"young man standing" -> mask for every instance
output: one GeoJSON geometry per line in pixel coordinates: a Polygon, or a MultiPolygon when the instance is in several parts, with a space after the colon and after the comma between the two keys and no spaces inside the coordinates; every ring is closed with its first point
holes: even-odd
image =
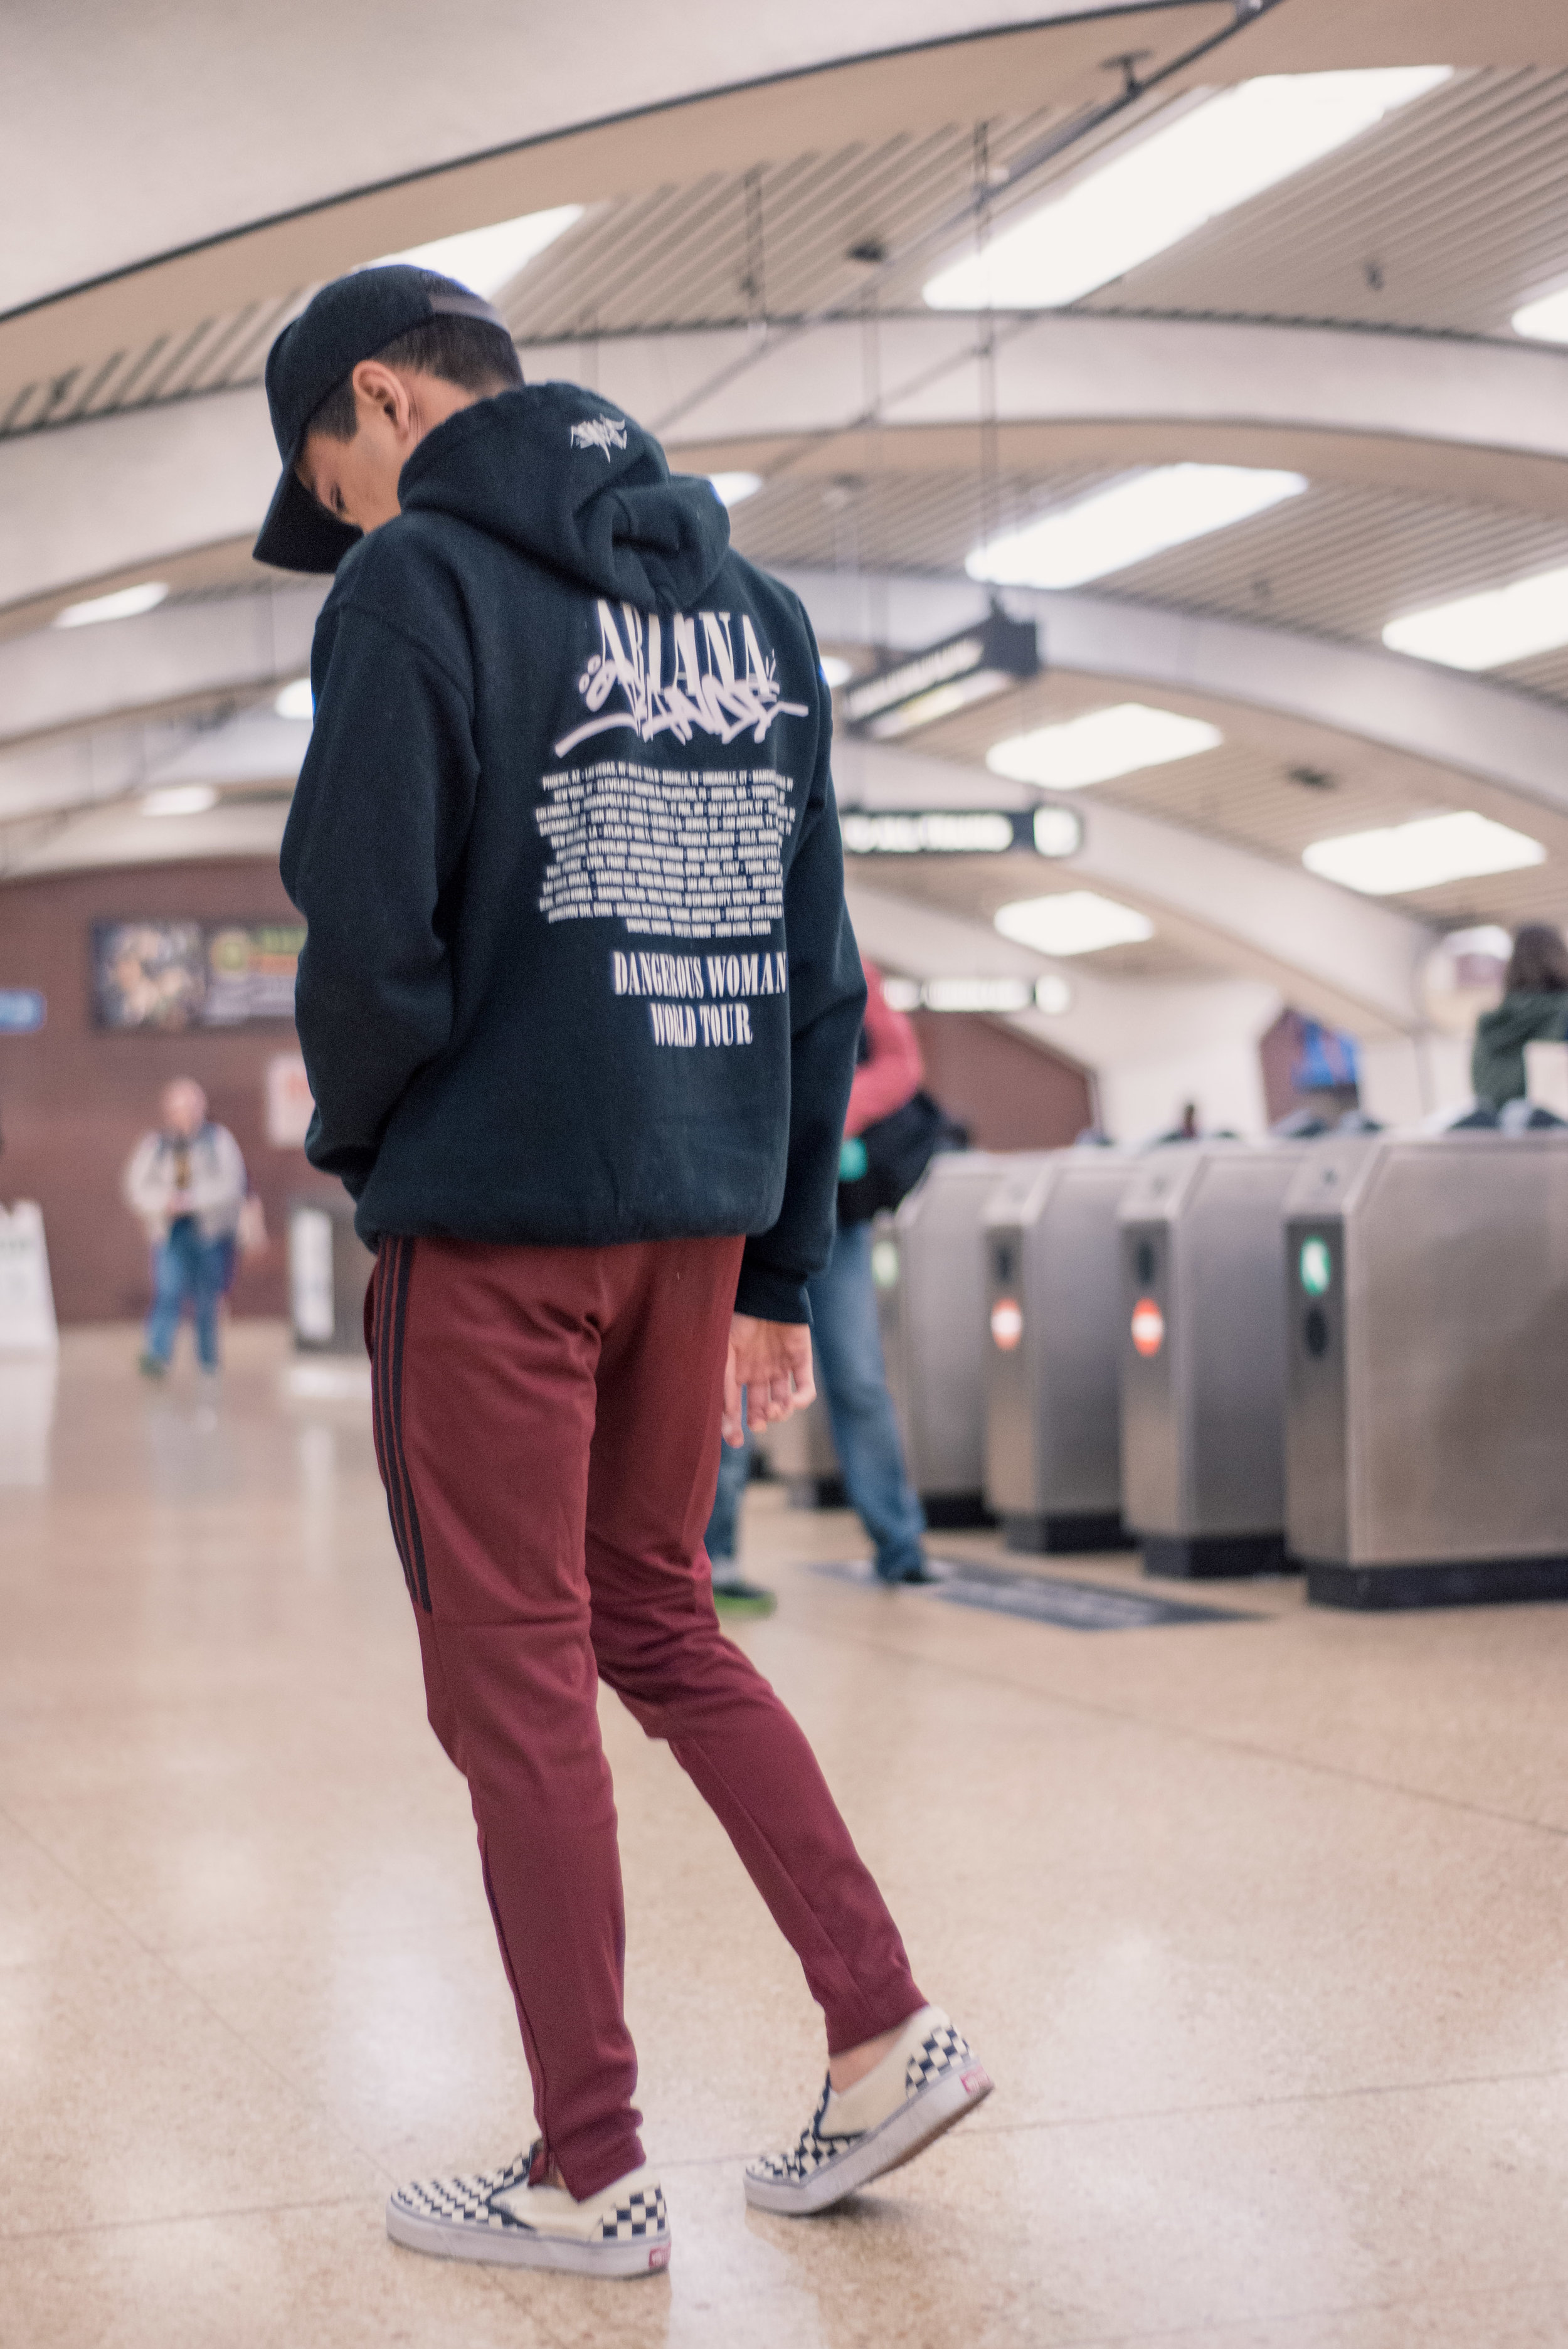
{"type": "Polygon", "coordinates": [[[601,1678],[675,1754],[717,1814],[800,1961],[827,2021],[830,2081],[797,2146],[748,2168],[748,2199],[772,2210],[820,2210],[907,2158],[979,2101],[991,2084],[955,2029],[915,1988],[899,1935],[791,1716],[717,1625],[702,1546],[719,1439],[786,1414],[811,1394],[806,1281],[828,1256],[839,1145],[864,991],[844,904],[829,763],[829,704],[810,626],[796,599],[728,551],[726,512],[705,481],[671,478],[658,445],[605,400],[562,383],[523,388],[511,340],[492,310],[450,280],[393,265],[329,285],[273,347],[266,384],[284,471],[256,552],[284,567],[336,572],[312,654],[316,721],[283,845],[283,878],[307,921],[297,1019],[316,1104],[307,1152],[347,1185],[377,1261],[368,1308],[377,1454],[420,1639],[431,1725],[470,1786],[483,1874],[532,2077],[539,2140],[507,2168],[399,2189],[387,2216],[397,2240],[439,2254],[624,2275],[663,2268],[671,2240],[662,2189],[644,2161],[622,1993],[624,1928],[614,1811],[595,1711],[601,1678]]]}

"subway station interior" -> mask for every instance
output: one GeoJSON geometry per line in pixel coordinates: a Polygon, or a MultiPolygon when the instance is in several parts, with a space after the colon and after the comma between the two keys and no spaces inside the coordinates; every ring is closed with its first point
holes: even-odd
{"type": "Polygon", "coordinates": [[[44,2349],[1568,2349],[1568,8],[1562,0],[799,0],[778,14],[686,1],[66,5],[5,11],[0,97],[0,2344],[44,2349]]]}

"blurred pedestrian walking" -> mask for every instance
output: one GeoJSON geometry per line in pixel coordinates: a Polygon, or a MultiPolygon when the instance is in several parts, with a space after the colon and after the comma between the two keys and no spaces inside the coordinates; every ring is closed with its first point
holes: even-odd
{"type": "Polygon", "coordinates": [[[234,1259],[235,1237],[248,1188],[244,1162],[232,1133],[209,1119],[207,1098],[199,1083],[184,1078],[167,1085],[160,1099],[159,1127],[143,1137],[128,1164],[122,1186],[127,1203],[143,1222],[152,1246],[153,1305],[146,1325],[139,1366],[144,1375],[161,1379],[169,1368],[181,1320],[188,1307],[193,1319],[198,1359],[203,1372],[215,1373],[219,1367],[218,1312],[234,1259]]]}

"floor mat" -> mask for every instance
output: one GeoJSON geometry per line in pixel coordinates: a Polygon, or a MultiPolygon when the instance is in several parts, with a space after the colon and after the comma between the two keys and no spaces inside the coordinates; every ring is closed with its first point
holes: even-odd
{"type": "MultiPolygon", "coordinates": [[[[933,1557],[929,1562],[935,1579],[930,1586],[916,1587],[946,1602],[1087,1631],[1152,1627],[1172,1623],[1261,1619],[1245,1610],[1183,1602],[1153,1594],[1054,1577],[1012,1571],[971,1561],[933,1557]]],[[[817,1565],[812,1571],[835,1579],[882,1588],[869,1560],[817,1565]]]]}

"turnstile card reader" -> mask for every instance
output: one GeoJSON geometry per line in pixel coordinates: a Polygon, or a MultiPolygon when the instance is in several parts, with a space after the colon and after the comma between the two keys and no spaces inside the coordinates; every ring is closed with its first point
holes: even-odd
{"type": "Polygon", "coordinates": [[[908,1472],[934,1526],[983,1522],[985,1271],[983,1212],[1000,1178],[1024,1162],[1013,1155],[968,1151],[939,1154],[892,1219],[879,1221],[872,1252],[886,1370],[904,1442],[908,1472]]]}
{"type": "Polygon", "coordinates": [[[1016,1164],[997,1185],[985,1214],[988,1322],[985,1341],[985,1497],[1013,1548],[1057,1554],[1126,1547],[1120,1507],[1118,1206],[1140,1162],[1115,1151],[1065,1150],[1016,1164]]]}
{"type": "Polygon", "coordinates": [[[1158,1150],[1144,1157],[1120,1204],[1122,1514],[1141,1542],[1146,1571],[1185,1577],[1222,1577],[1283,1569],[1286,1562],[1284,1489],[1285,1329],[1279,1275],[1284,1197],[1312,1143],[1216,1142],[1158,1150]]]}
{"type": "Polygon", "coordinates": [[[1308,1597],[1323,1603],[1367,1609],[1568,1596],[1568,1133],[1466,1131],[1423,1136],[1384,1136],[1354,1149],[1323,1142],[1300,1168],[1287,1198],[1282,1287],[1287,1313],[1286,1520],[1291,1548],[1305,1562],[1308,1597]]]}

